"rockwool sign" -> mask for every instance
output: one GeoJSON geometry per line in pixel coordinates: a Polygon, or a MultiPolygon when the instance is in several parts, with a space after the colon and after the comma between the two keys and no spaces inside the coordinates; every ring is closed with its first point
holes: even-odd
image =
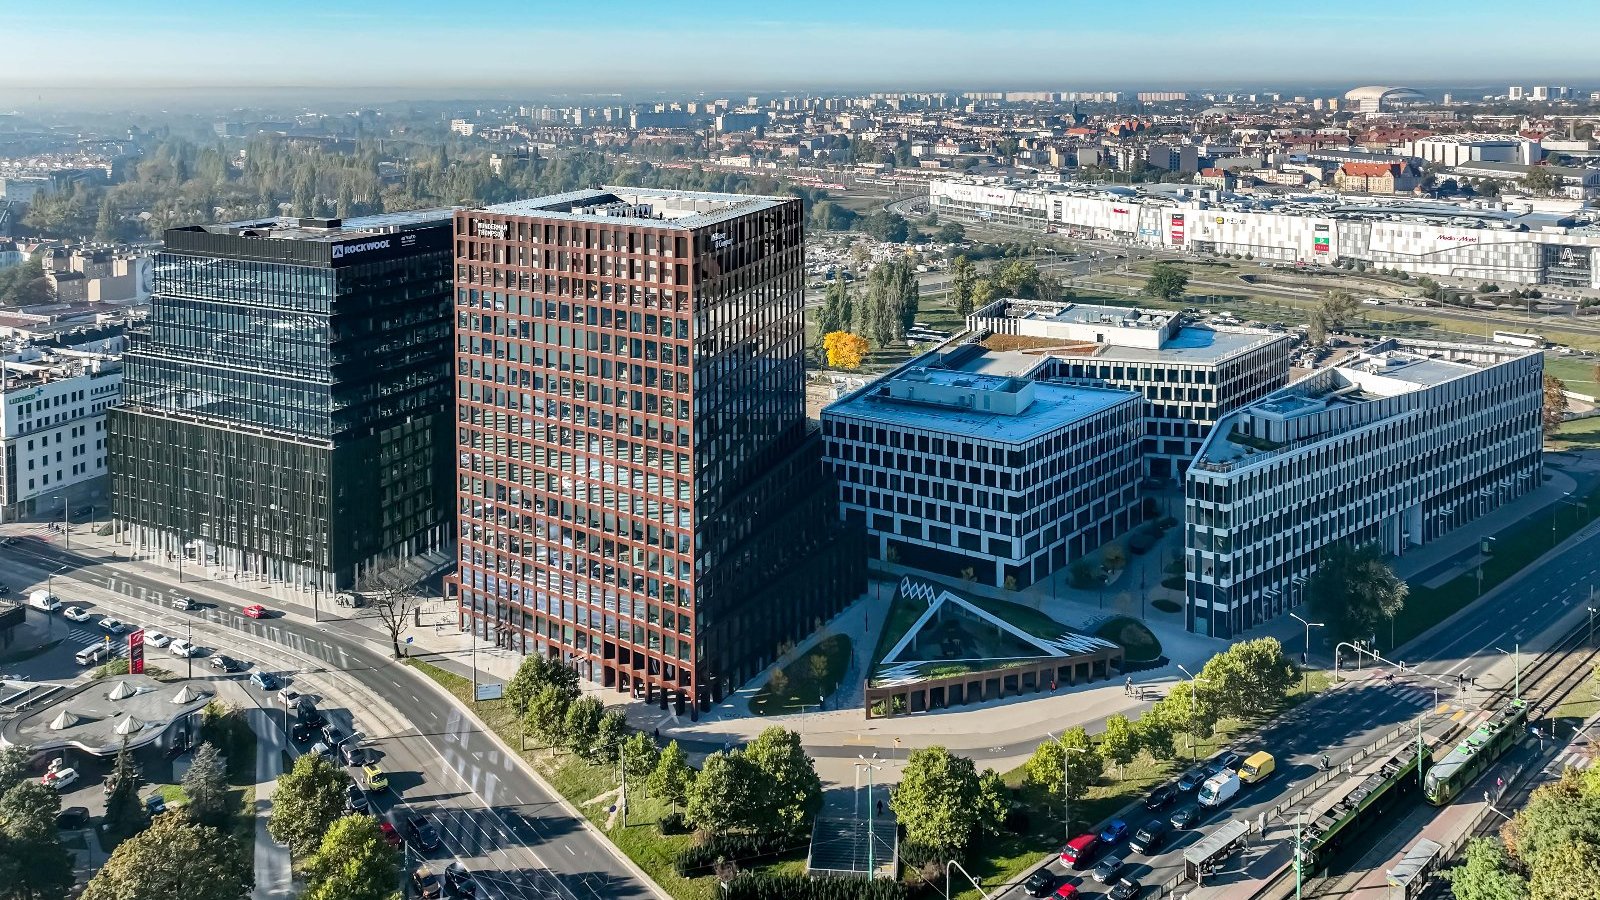
{"type": "Polygon", "coordinates": [[[338,260],[351,255],[378,250],[391,249],[392,239],[385,238],[380,240],[372,240],[358,243],[336,244],[332,246],[332,259],[338,260]]]}

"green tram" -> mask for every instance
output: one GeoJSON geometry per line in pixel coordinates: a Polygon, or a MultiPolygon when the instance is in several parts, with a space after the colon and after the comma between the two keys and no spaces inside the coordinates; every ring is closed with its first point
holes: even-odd
{"type": "Polygon", "coordinates": [[[1321,870],[1334,857],[1347,837],[1360,832],[1393,809],[1396,802],[1406,801],[1419,789],[1418,766],[1427,771],[1431,756],[1413,742],[1400,747],[1372,774],[1353,776],[1330,791],[1309,809],[1300,833],[1298,855],[1306,873],[1321,870]]]}
{"type": "Polygon", "coordinates": [[[1521,736],[1528,716],[1528,706],[1526,700],[1514,699],[1494,714],[1429,770],[1425,778],[1424,793],[1427,802],[1435,806],[1447,805],[1472,783],[1485,769],[1514,745],[1521,736]]]}

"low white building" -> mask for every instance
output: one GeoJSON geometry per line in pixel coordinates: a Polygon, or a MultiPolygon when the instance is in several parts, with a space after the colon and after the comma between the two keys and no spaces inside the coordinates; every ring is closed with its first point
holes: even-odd
{"type": "Polygon", "coordinates": [[[1297,606],[1325,546],[1376,542],[1385,554],[1398,556],[1467,524],[1539,485],[1542,460],[1542,353],[1506,347],[1392,339],[1376,344],[1338,366],[1321,370],[1218,421],[1186,476],[1187,628],[1198,633],[1231,639],[1297,606]]]}
{"type": "Polygon", "coordinates": [[[863,523],[873,538],[873,555],[952,576],[969,575],[987,584],[1025,586],[1072,562],[1136,523],[1140,464],[1138,452],[1143,417],[1138,397],[1130,392],[1041,383],[1025,378],[983,373],[986,361],[982,347],[968,345],[952,351],[930,353],[826,407],[821,414],[826,460],[839,482],[842,517],[863,523]]]}
{"type": "Polygon", "coordinates": [[[39,356],[26,361],[0,361],[0,491],[0,522],[34,514],[52,513],[71,500],[76,488],[107,474],[105,411],[119,399],[122,370],[120,357],[77,353],[39,356]]]}

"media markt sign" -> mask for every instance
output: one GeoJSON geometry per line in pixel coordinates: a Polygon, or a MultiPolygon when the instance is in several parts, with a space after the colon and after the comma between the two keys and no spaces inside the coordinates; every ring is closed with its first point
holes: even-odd
{"type": "Polygon", "coordinates": [[[130,633],[127,638],[128,654],[128,670],[130,674],[142,674],[144,669],[144,629],[139,629],[130,633]]]}
{"type": "Polygon", "coordinates": [[[390,249],[392,242],[390,238],[353,243],[337,244],[332,245],[332,259],[339,260],[349,256],[372,251],[390,249]]]}

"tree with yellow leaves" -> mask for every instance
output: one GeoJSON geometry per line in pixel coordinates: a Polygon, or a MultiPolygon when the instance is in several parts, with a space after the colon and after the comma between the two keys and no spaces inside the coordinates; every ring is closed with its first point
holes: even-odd
{"type": "Polygon", "coordinates": [[[827,355],[828,365],[833,368],[852,369],[859,368],[868,349],[868,344],[865,338],[845,331],[833,331],[824,336],[823,345],[827,355]]]}

